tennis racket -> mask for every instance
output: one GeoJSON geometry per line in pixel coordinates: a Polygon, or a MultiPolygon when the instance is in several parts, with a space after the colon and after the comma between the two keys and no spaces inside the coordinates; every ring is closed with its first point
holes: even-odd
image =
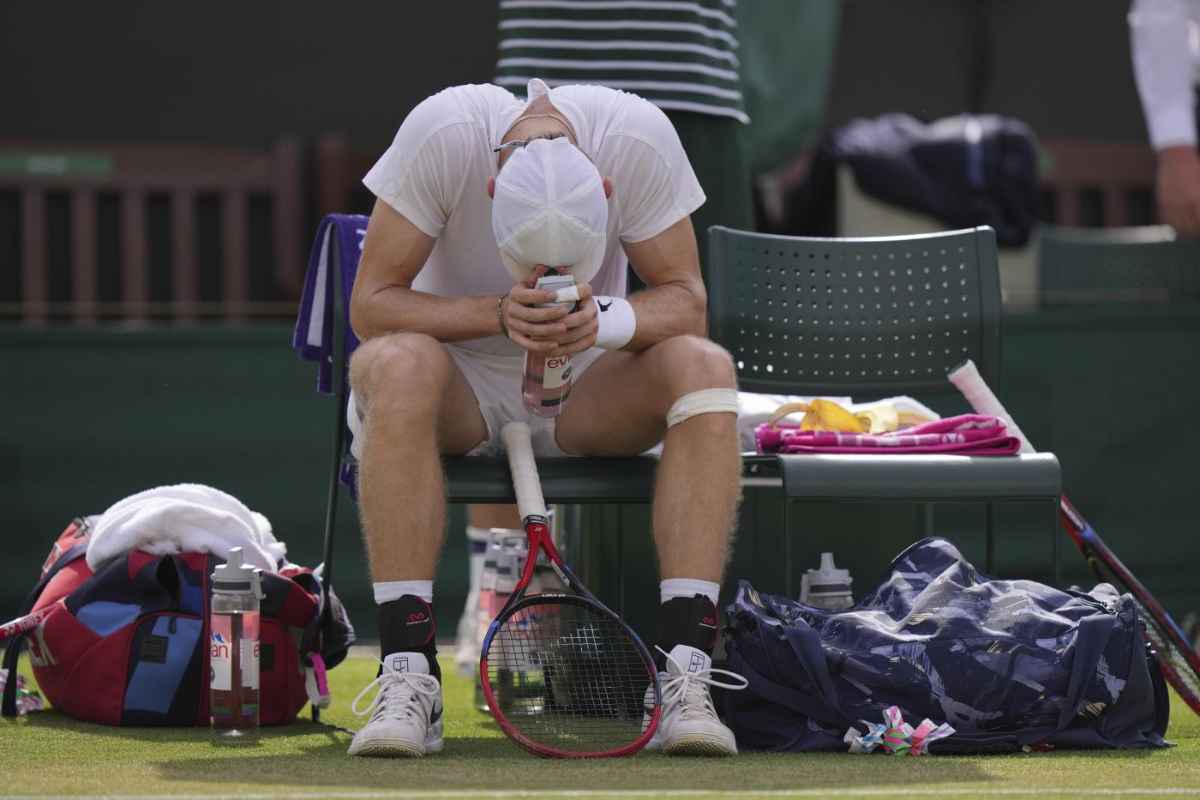
{"type": "Polygon", "coordinates": [[[32,631],[58,607],[59,603],[52,603],[31,613],[0,625],[0,643],[15,636],[32,631]]]}
{"type": "Polygon", "coordinates": [[[633,630],[588,591],[561,558],[550,536],[548,520],[527,424],[514,421],[502,429],[518,506],[529,542],[527,559],[512,595],[488,629],[482,645],[480,672],[482,690],[493,716],[506,735],[533,754],[551,757],[580,758],[618,757],[636,753],[652,738],[661,714],[661,695],[652,656],[633,630]],[[567,591],[538,594],[528,594],[539,552],[544,554],[567,591]]]}
{"type": "MultiPolygon", "coordinates": [[[[1190,644],[1182,629],[1170,616],[1159,602],[1107,546],[1093,528],[1064,495],[1060,499],[1060,521],[1099,580],[1110,583],[1132,596],[1144,623],[1145,636],[1152,646],[1161,671],[1165,678],[1196,713],[1200,715],[1200,655],[1190,644]]],[[[948,377],[977,413],[995,416],[1004,420],[1010,432],[1021,440],[1021,452],[1037,452],[980,375],[974,364],[969,360],[949,373],[948,377]]]]}

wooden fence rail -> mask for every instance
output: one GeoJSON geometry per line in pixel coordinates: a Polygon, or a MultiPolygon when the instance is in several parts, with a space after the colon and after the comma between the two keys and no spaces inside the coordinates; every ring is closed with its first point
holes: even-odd
{"type": "MultiPolygon", "coordinates": [[[[27,323],[42,324],[61,309],[50,300],[48,196],[66,195],[69,208],[70,295],[66,317],[81,324],[95,322],[102,310],[131,320],[143,319],[164,304],[151,298],[148,202],[151,196],[165,196],[169,204],[171,297],[167,301],[174,319],[187,321],[213,312],[212,303],[201,302],[196,230],[197,201],[201,196],[215,197],[220,208],[221,314],[225,319],[240,320],[260,312],[251,296],[251,270],[267,270],[279,297],[296,297],[303,274],[303,240],[302,153],[298,140],[283,137],[267,151],[184,145],[133,145],[63,146],[40,143],[0,142],[0,192],[17,192],[19,199],[20,318],[27,323]],[[120,300],[101,303],[98,274],[98,197],[117,197],[120,300]],[[250,198],[261,196],[270,199],[272,263],[250,263],[250,198]]],[[[16,264],[0,264],[0,269],[13,269],[16,264]]]]}

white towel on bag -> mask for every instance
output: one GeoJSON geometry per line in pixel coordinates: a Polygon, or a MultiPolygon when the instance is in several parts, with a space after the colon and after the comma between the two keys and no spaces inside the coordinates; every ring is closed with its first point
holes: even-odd
{"type": "Polygon", "coordinates": [[[86,554],[87,563],[94,571],[104,562],[135,549],[158,555],[165,555],[189,552],[207,552],[226,560],[232,547],[242,547],[246,563],[270,572],[278,572],[277,563],[286,557],[286,545],[275,538],[267,518],[249,509],[235,497],[214,488],[198,484],[180,484],[150,489],[125,498],[107,509],[96,521],[86,554]]]}

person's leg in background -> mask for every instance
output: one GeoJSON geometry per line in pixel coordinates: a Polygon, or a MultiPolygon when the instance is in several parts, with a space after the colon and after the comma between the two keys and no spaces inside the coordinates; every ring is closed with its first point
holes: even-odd
{"type": "Polygon", "coordinates": [[[691,215],[696,234],[701,266],[707,283],[707,260],[708,228],[716,224],[743,230],[754,230],[753,189],[749,158],[745,148],[743,124],[733,118],[680,111],[668,111],[667,115],[675,127],[707,199],[705,203],[691,215]]]}
{"type": "Polygon", "coordinates": [[[478,607],[482,575],[491,528],[519,529],[521,525],[516,505],[482,504],[470,504],[467,508],[467,524],[465,528],[469,557],[469,581],[468,592],[459,621],[456,634],[455,664],[459,674],[469,677],[477,671],[481,644],[478,634],[478,607]]]}

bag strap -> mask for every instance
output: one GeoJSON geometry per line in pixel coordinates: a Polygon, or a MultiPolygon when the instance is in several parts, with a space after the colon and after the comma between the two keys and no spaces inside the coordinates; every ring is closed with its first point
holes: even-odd
{"type": "Polygon", "coordinates": [[[0,716],[13,718],[18,715],[17,702],[17,668],[20,654],[25,638],[29,634],[19,634],[10,641],[5,650],[3,660],[3,669],[7,670],[7,677],[4,688],[2,704],[0,704],[0,716]]]}

